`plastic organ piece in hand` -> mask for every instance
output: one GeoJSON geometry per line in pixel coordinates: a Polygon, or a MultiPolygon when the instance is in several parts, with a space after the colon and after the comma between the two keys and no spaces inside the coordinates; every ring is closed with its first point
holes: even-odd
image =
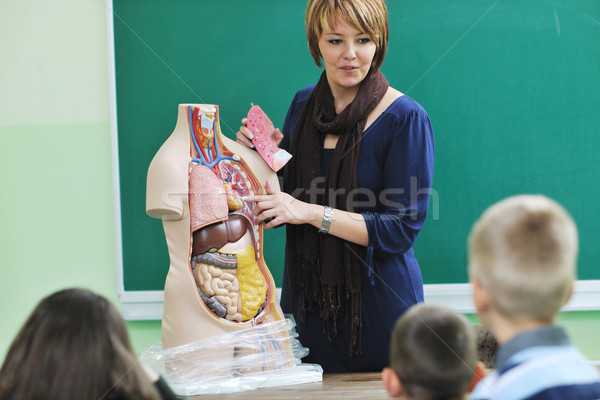
{"type": "Polygon", "coordinates": [[[259,154],[274,171],[280,170],[289,160],[292,156],[286,151],[277,147],[276,143],[272,142],[272,134],[275,130],[272,122],[259,106],[255,105],[249,110],[247,125],[253,135],[252,141],[259,154]]]}

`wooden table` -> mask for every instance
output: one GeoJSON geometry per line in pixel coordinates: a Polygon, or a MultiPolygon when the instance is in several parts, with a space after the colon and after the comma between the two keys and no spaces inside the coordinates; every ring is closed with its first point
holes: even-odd
{"type": "Polygon", "coordinates": [[[279,399],[279,400],[294,399],[367,399],[371,400],[384,399],[391,399],[383,386],[380,373],[345,373],[343,374],[323,374],[323,382],[260,389],[231,394],[209,395],[194,396],[192,399],[197,400],[224,400],[233,399],[256,400],[279,399]]]}
{"type": "MultiPolygon", "coordinates": [[[[302,384],[260,389],[230,394],[208,395],[193,396],[191,399],[196,400],[226,400],[233,399],[256,400],[263,400],[276,399],[280,400],[295,399],[367,399],[372,400],[387,399],[391,399],[385,389],[381,380],[381,374],[377,372],[366,373],[323,374],[323,382],[302,384]]],[[[596,363],[595,365],[600,372],[600,364],[596,363]]]]}

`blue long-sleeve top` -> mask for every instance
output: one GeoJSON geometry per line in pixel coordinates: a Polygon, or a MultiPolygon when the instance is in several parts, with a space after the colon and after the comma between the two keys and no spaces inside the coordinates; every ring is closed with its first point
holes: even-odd
{"type": "MultiPolygon", "coordinates": [[[[348,356],[350,329],[342,328],[331,343],[322,332],[318,309],[308,313],[302,320],[299,298],[293,302],[287,279],[287,266],[284,275],[281,302],[284,312],[294,314],[301,343],[310,348],[310,353],[304,361],[321,364],[326,372],[367,371],[378,371],[388,364],[388,354],[389,342],[394,323],[403,312],[415,303],[423,301],[423,286],[420,268],[414,256],[412,247],[426,219],[432,185],[434,162],[434,143],[433,132],[428,115],[420,105],[405,94],[393,102],[363,133],[360,148],[357,175],[357,185],[360,191],[357,211],[364,216],[368,233],[368,241],[362,287],[363,299],[362,355],[348,356]]],[[[313,89],[312,85],[297,92],[289,108],[282,131],[285,136],[279,146],[289,151],[290,138],[301,110],[313,89]]],[[[324,149],[323,158],[324,176],[333,150],[324,149]]],[[[290,193],[294,188],[283,188],[290,193]]]]}

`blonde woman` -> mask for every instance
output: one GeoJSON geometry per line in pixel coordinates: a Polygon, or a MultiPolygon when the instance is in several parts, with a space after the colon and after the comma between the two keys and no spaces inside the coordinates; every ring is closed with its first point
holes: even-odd
{"type": "MultiPolygon", "coordinates": [[[[245,198],[254,202],[258,221],[266,221],[265,229],[286,224],[286,262],[281,302],[284,312],[294,313],[301,342],[311,350],[305,361],[321,364],[326,372],[362,371],[380,371],[387,363],[390,336],[394,323],[407,308],[423,300],[422,276],[412,246],[426,219],[434,167],[434,137],[428,114],[417,102],[390,86],[380,69],[384,60],[389,35],[387,9],[384,0],[309,0],[305,21],[309,49],[316,65],[325,68],[318,83],[297,91],[288,111],[282,131],[275,130],[272,141],[293,155],[284,172],[284,192],[278,192],[267,186],[267,194],[245,198]]],[[[238,142],[251,146],[251,134],[244,121],[237,135],[238,142]]]]}

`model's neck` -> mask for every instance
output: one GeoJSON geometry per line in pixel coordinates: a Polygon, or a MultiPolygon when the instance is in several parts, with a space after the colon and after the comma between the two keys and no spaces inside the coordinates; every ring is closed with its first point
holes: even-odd
{"type": "Polygon", "coordinates": [[[178,116],[175,131],[187,131],[189,135],[189,127],[190,117],[192,114],[194,109],[198,109],[200,113],[215,113],[217,110],[217,106],[209,104],[179,104],[178,109],[178,116]]]}

